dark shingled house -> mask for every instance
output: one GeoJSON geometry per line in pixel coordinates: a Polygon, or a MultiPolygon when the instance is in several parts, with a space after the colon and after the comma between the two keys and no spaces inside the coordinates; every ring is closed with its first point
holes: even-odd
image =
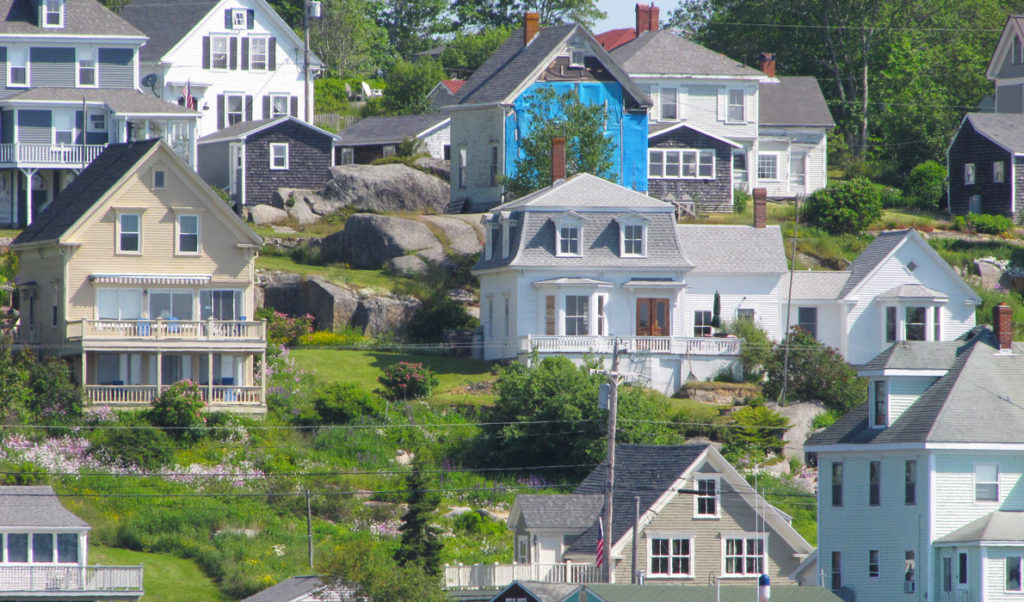
{"type": "Polygon", "coordinates": [[[1024,170],[1017,168],[1024,166],[1024,114],[998,113],[967,113],[947,150],[948,187],[948,210],[956,216],[971,213],[1000,214],[1016,219],[1021,217],[1024,205],[1021,201],[1021,187],[1024,170]]]}

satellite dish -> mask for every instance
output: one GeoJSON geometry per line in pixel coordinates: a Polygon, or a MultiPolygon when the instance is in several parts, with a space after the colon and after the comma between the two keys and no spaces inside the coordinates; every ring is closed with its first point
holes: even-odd
{"type": "Polygon", "coordinates": [[[145,76],[142,80],[142,85],[149,88],[153,91],[154,95],[158,95],[156,89],[156,85],[158,81],[158,77],[156,73],[152,73],[145,76]]]}

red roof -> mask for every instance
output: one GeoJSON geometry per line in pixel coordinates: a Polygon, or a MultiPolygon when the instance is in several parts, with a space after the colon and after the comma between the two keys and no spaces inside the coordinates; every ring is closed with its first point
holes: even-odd
{"type": "Polygon", "coordinates": [[[453,79],[449,80],[443,80],[440,82],[446,86],[452,94],[456,94],[461,88],[465,82],[465,80],[457,79],[453,79]]]}
{"type": "Polygon", "coordinates": [[[595,38],[605,50],[610,51],[615,48],[633,40],[637,37],[635,28],[621,28],[607,31],[595,36],[595,38]]]}

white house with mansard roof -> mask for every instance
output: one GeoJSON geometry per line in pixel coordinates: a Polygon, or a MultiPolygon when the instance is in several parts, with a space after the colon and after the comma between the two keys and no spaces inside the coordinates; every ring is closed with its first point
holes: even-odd
{"type": "Polygon", "coordinates": [[[209,407],[259,414],[265,412],[265,384],[254,376],[266,350],[265,322],[253,320],[254,258],[263,241],[164,142],[152,140],[110,145],[11,245],[21,264],[17,285],[21,307],[15,344],[68,357],[90,403],[124,406],[145,405],[171,383],[188,379],[199,383],[209,407]]]}

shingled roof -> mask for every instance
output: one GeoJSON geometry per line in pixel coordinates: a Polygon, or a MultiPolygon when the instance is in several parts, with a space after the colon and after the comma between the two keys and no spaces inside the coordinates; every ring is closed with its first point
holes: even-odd
{"type": "Polygon", "coordinates": [[[140,60],[144,62],[154,62],[160,59],[172,48],[207,14],[219,3],[215,0],[196,0],[180,1],[156,0],[135,0],[122,8],[119,13],[121,17],[134,25],[149,36],[149,41],[140,51],[140,60]]]}
{"type": "Polygon", "coordinates": [[[31,34],[41,36],[85,36],[96,35],[139,38],[140,43],[145,34],[95,0],[65,0],[64,26],[59,28],[45,28],[39,26],[35,3],[31,0],[0,0],[0,15],[4,15],[0,23],[0,34],[31,34]]]}
{"type": "Polygon", "coordinates": [[[881,232],[872,243],[859,254],[851,264],[848,269],[850,276],[838,296],[844,297],[853,290],[893,252],[913,230],[907,229],[881,232]]]}
{"type": "Polygon", "coordinates": [[[89,524],[68,510],[62,505],[52,487],[48,486],[0,486],[0,529],[40,527],[44,528],[77,527],[89,528],[89,524]]]}
{"type": "Polygon", "coordinates": [[[603,508],[604,496],[597,494],[568,494],[558,495],[524,494],[516,497],[514,512],[518,512],[525,526],[530,529],[545,528],[574,529],[584,529],[591,526],[603,508]]]}
{"type": "Polygon", "coordinates": [[[780,227],[754,228],[750,226],[710,225],[677,225],[676,229],[685,254],[694,266],[692,274],[707,273],[762,273],[779,274],[788,271],[780,227]]]}
{"type": "Polygon", "coordinates": [[[759,87],[758,114],[760,126],[787,126],[834,127],[835,123],[816,78],[808,76],[777,77],[778,82],[760,82],[759,87]]]}
{"type": "Polygon", "coordinates": [[[361,146],[383,144],[397,144],[408,138],[415,138],[445,124],[451,119],[447,113],[429,113],[425,114],[369,117],[358,121],[340,132],[338,144],[342,146],[361,146]]]}
{"type": "Polygon", "coordinates": [[[768,75],[756,69],[749,67],[723,54],[715,52],[666,30],[643,32],[639,37],[613,49],[610,53],[613,59],[630,75],[695,75],[726,76],[738,78],[764,80],[771,79],[768,75]]]}
{"type": "Polygon", "coordinates": [[[287,115],[281,115],[276,117],[258,120],[238,122],[224,129],[218,130],[199,139],[198,144],[205,144],[230,140],[243,140],[254,134],[290,121],[303,128],[314,131],[337,141],[340,136],[294,117],[287,115]]]}
{"type": "Polygon", "coordinates": [[[967,113],[965,119],[978,133],[1012,153],[1017,154],[1024,154],[1024,114],[996,113],[967,113]]]}
{"type": "Polygon", "coordinates": [[[131,88],[46,88],[38,87],[18,92],[4,98],[8,101],[35,102],[44,103],[58,101],[77,102],[80,108],[83,97],[87,102],[103,102],[116,113],[122,115],[167,115],[179,117],[200,117],[197,112],[131,88]]]}
{"type": "Polygon", "coordinates": [[[14,239],[12,246],[24,244],[58,239],[72,226],[117,182],[123,177],[155,146],[160,143],[159,138],[129,143],[110,144],[103,151],[85,170],[81,172],[33,222],[14,239]]]}

